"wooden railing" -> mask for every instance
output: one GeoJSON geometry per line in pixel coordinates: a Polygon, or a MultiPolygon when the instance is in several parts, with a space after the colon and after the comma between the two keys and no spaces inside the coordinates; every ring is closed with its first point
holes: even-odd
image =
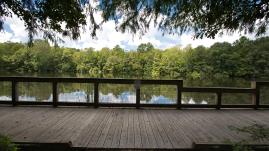
{"type": "Polygon", "coordinates": [[[0,99],[0,104],[12,104],[13,106],[20,105],[53,105],[54,107],[61,106],[92,106],[96,108],[101,107],[134,107],[138,108],[143,107],[164,107],[185,108],[214,108],[218,109],[223,108],[252,108],[256,109],[261,108],[269,108],[269,105],[260,105],[260,90],[261,86],[269,86],[269,82],[252,82],[252,88],[239,88],[217,87],[183,87],[183,80],[150,80],[128,79],[111,79],[89,78],[61,78],[39,77],[0,77],[0,82],[3,81],[11,82],[12,86],[11,90],[12,92],[12,101],[1,101],[0,99]],[[175,104],[140,104],[140,89],[141,85],[149,85],[173,85],[177,87],[177,96],[175,104]],[[135,88],[136,98],[136,103],[105,103],[99,102],[99,84],[133,84],[135,88]],[[90,83],[94,85],[94,100],[92,103],[80,102],[58,102],[58,83],[90,83]],[[18,101],[18,82],[43,82],[52,84],[52,102],[44,102],[22,101],[18,101]],[[216,104],[182,104],[182,92],[212,93],[217,95],[216,104]],[[232,105],[222,104],[222,95],[225,93],[243,93],[252,94],[253,104],[243,105],[242,104],[232,105]]]}

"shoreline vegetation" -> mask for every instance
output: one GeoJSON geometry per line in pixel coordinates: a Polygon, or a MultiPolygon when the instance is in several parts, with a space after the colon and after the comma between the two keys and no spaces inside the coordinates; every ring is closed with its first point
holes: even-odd
{"type": "Polygon", "coordinates": [[[10,42],[0,43],[0,69],[5,72],[28,73],[75,73],[86,74],[92,77],[117,77],[117,75],[127,75],[127,77],[134,77],[138,78],[145,77],[155,79],[163,77],[168,77],[173,79],[180,78],[198,79],[222,77],[231,78],[242,78],[253,79],[266,77],[269,73],[269,37],[259,38],[255,40],[251,40],[245,37],[241,37],[240,39],[231,44],[226,42],[214,44],[208,48],[201,46],[193,48],[190,45],[184,48],[178,47],[177,46],[163,50],[157,49],[150,43],[140,44],[136,50],[124,50],[118,45],[111,49],[107,48],[103,48],[97,51],[92,48],[87,48],[82,50],[49,45],[48,41],[40,40],[35,40],[33,47],[28,47],[27,44],[10,42]]]}

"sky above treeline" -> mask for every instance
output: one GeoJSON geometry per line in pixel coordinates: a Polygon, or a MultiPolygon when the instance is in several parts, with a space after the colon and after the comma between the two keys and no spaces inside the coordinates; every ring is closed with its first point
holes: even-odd
{"type": "MultiPolygon", "coordinates": [[[[145,35],[135,35],[128,33],[123,33],[115,31],[115,25],[113,21],[108,21],[103,25],[101,30],[97,32],[97,36],[94,40],[89,33],[89,27],[85,27],[84,31],[81,33],[81,37],[77,40],[73,40],[67,37],[63,37],[64,43],[59,43],[60,46],[76,48],[80,49],[92,47],[98,50],[104,47],[114,48],[117,45],[127,50],[132,50],[136,49],[139,44],[149,42],[153,44],[155,48],[163,49],[175,46],[179,46],[184,47],[190,44],[193,47],[197,47],[198,45],[202,45],[208,47],[217,42],[228,42],[232,43],[236,40],[240,38],[241,36],[245,36],[251,39],[255,39],[255,35],[245,35],[242,33],[225,34],[221,36],[216,36],[215,39],[204,38],[202,39],[193,39],[193,33],[189,32],[182,35],[163,35],[162,32],[157,30],[153,25],[145,35]]],[[[28,34],[24,27],[24,23],[17,17],[14,14],[12,18],[4,18],[5,23],[4,26],[4,31],[0,32],[0,42],[4,42],[8,41],[15,42],[20,42],[24,43],[28,41],[28,34]]],[[[34,37],[37,39],[43,39],[41,34],[34,37]]],[[[269,34],[268,32],[263,36],[268,36],[269,34]]]]}

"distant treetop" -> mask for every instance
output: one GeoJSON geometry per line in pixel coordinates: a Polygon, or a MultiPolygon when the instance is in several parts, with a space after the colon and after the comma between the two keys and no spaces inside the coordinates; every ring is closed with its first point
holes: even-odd
{"type": "Polygon", "coordinates": [[[258,36],[266,32],[269,19],[269,2],[266,0],[164,0],[78,0],[0,0],[0,30],[3,30],[4,18],[16,15],[23,21],[29,33],[29,39],[31,43],[34,36],[37,32],[42,32],[45,38],[53,41],[57,41],[56,32],[74,39],[78,39],[82,31],[82,27],[89,23],[92,38],[96,36],[96,31],[101,27],[102,23],[106,22],[110,20],[114,20],[116,24],[116,30],[123,32],[129,32],[144,35],[147,31],[152,23],[165,34],[181,34],[187,32],[194,32],[194,38],[201,38],[205,37],[214,38],[217,34],[221,34],[225,32],[235,32],[254,33],[258,36]],[[97,23],[94,14],[99,10],[102,15],[102,19],[101,23],[97,23]]]}

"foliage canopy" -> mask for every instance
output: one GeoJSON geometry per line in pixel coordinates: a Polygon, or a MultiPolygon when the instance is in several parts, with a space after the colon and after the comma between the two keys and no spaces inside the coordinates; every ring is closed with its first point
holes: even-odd
{"type": "Polygon", "coordinates": [[[65,36],[69,36],[75,40],[79,37],[82,29],[86,24],[90,24],[91,35],[96,37],[96,31],[100,28],[102,23],[113,19],[117,25],[116,29],[123,32],[128,31],[132,33],[137,33],[144,34],[149,28],[152,23],[160,30],[164,33],[174,34],[176,33],[180,34],[191,31],[195,33],[194,38],[200,38],[205,37],[214,38],[217,34],[221,34],[226,31],[231,32],[237,32],[254,33],[258,36],[266,32],[269,19],[269,2],[265,0],[190,0],[104,0],[18,0],[5,0],[0,2],[0,30],[3,30],[4,17],[16,15],[24,21],[26,28],[29,32],[30,43],[37,31],[42,31],[45,38],[56,41],[56,33],[60,33],[65,36]],[[102,21],[97,23],[94,13],[100,11],[102,15],[102,21]]]}

